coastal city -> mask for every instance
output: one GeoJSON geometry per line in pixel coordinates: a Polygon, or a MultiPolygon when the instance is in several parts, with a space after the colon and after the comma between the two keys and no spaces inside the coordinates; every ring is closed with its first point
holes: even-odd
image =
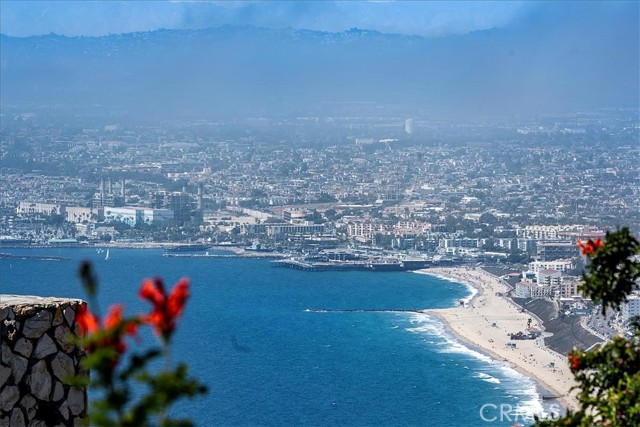
{"type": "Polygon", "coordinates": [[[624,331],[630,317],[640,314],[640,297],[633,295],[621,311],[599,319],[597,309],[581,298],[578,286],[584,262],[575,241],[604,238],[606,231],[625,225],[636,233],[640,230],[640,190],[637,145],[638,120],[633,110],[603,110],[515,123],[456,124],[446,121],[369,115],[299,117],[287,119],[251,118],[230,123],[172,122],[152,125],[108,123],[89,115],[67,125],[54,126],[62,119],[54,109],[34,112],[8,109],[2,124],[1,246],[37,246],[164,247],[168,256],[221,256],[207,249],[222,249],[237,256],[271,258],[276,266],[308,270],[353,270],[395,271],[458,265],[484,265],[509,282],[511,297],[519,301],[540,301],[527,309],[551,320],[561,312],[579,319],[587,337],[561,342],[565,352],[574,344],[592,344],[624,331]],[[557,310],[550,310],[542,301],[552,302],[557,310]]]}
{"type": "Polygon", "coordinates": [[[0,0],[0,426],[219,425],[223,426],[640,427],[640,4],[629,0],[529,2],[515,1],[160,1],[0,0]]]}

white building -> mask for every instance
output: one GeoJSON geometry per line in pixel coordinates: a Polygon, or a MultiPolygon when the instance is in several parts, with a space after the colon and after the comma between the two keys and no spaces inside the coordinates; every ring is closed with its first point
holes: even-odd
{"type": "Polygon", "coordinates": [[[142,210],[142,220],[144,224],[157,226],[162,227],[168,226],[174,217],[174,211],[170,209],[154,209],[146,208],[142,210]]]}
{"type": "Polygon", "coordinates": [[[384,226],[385,225],[368,222],[359,222],[347,224],[347,233],[348,237],[364,237],[368,239],[372,239],[376,234],[384,234],[386,230],[384,226]]]}
{"type": "Polygon", "coordinates": [[[479,240],[476,238],[458,238],[456,239],[441,239],[439,245],[444,248],[479,248],[479,240]]]}
{"type": "Polygon", "coordinates": [[[267,235],[271,237],[280,235],[295,234],[320,234],[324,233],[325,229],[324,224],[304,223],[306,224],[266,224],[266,229],[267,235]]]}
{"type": "Polygon", "coordinates": [[[529,264],[529,269],[537,273],[542,270],[556,270],[561,272],[574,270],[576,268],[576,264],[574,259],[558,259],[560,260],[548,261],[534,261],[529,264]]]}
{"type": "Polygon", "coordinates": [[[626,322],[633,317],[640,316],[640,295],[636,294],[628,296],[628,301],[622,305],[621,311],[622,315],[622,320],[626,322]]]}
{"type": "Polygon", "coordinates": [[[96,222],[102,219],[103,213],[103,209],[82,207],[72,206],[67,206],[65,209],[65,220],[69,222],[75,223],[79,223],[96,222]]]}
{"type": "Polygon", "coordinates": [[[548,297],[552,296],[553,292],[553,286],[545,284],[541,284],[525,282],[517,282],[515,290],[515,298],[528,298],[535,299],[548,297]]]}
{"type": "Polygon", "coordinates": [[[405,133],[409,135],[412,135],[414,131],[414,120],[410,118],[409,118],[405,120],[404,127],[405,133]]]}
{"type": "Polygon", "coordinates": [[[138,222],[139,209],[132,207],[106,207],[104,210],[104,218],[105,222],[119,222],[124,223],[132,227],[134,227],[138,222]]]}
{"type": "Polygon", "coordinates": [[[105,222],[121,222],[133,227],[139,224],[143,224],[161,226],[167,226],[174,218],[174,211],[170,209],[156,209],[148,208],[126,207],[106,207],[104,210],[104,218],[105,222]]]}
{"type": "Polygon", "coordinates": [[[558,270],[552,269],[543,269],[536,272],[537,277],[537,284],[555,285],[559,285],[562,280],[562,272],[558,270]]]}
{"type": "Polygon", "coordinates": [[[21,201],[16,209],[16,214],[22,216],[37,215],[35,214],[52,215],[52,214],[63,215],[64,213],[64,206],[57,204],[35,202],[21,201]]]}

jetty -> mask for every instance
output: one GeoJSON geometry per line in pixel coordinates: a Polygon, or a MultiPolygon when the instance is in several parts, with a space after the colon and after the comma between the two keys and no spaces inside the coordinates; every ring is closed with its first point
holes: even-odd
{"type": "Polygon", "coordinates": [[[7,259],[33,260],[50,261],[59,261],[68,260],[71,258],[67,258],[58,256],[48,256],[50,255],[42,256],[32,255],[18,254],[0,253],[0,258],[7,259]]]}

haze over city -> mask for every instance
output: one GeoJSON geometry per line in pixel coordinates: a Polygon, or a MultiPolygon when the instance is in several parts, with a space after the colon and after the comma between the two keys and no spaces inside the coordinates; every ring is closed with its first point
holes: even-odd
{"type": "MultiPolygon", "coordinates": [[[[83,317],[123,303],[129,313],[141,306],[136,291],[154,304],[152,315],[136,317],[136,324],[162,321],[172,334],[172,363],[187,362],[191,375],[210,390],[159,414],[193,420],[198,425],[319,425],[532,426],[535,418],[556,419],[580,407],[574,374],[587,366],[576,349],[594,352],[613,343],[627,350],[639,334],[632,320],[640,314],[640,287],[633,280],[584,275],[604,252],[614,258],[625,234],[640,234],[640,2],[414,1],[0,1],[0,6],[0,375],[0,425],[93,425],[100,395],[63,381],[70,372],[84,377],[83,353],[65,334],[83,327],[83,317]],[[605,281],[609,296],[612,281],[624,280],[625,299],[612,309],[583,280],[605,281]],[[84,284],[98,274],[100,303],[82,293],[76,279],[79,265],[84,284]],[[179,283],[168,297],[158,278],[179,283]],[[162,306],[176,299],[171,320],[162,306]]],[[[125,359],[149,344],[142,339],[118,341],[103,372],[127,374],[125,359]]],[[[640,412],[631,383],[618,382],[633,409],[615,413],[621,426],[640,412]]],[[[618,264],[637,270],[637,251],[618,264]]]]}
{"type": "Polygon", "coordinates": [[[634,2],[587,3],[473,2],[238,2],[18,2],[2,1],[2,101],[5,105],[20,103],[74,106],[107,105],[123,110],[136,108],[138,116],[188,116],[205,119],[210,114],[227,117],[322,114],[327,103],[377,103],[388,109],[408,108],[430,116],[447,117],[456,114],[461,118],[491,115],[511,116],[575,111],[592,108],[629,107],[638,106],[638,4],[634,2]]]}

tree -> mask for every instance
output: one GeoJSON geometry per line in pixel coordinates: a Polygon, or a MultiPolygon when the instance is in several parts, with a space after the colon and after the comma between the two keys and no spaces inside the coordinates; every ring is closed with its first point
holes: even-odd
{"type": "MultiPolygon", "coordinates": [[[[563,426],[584,427],[619,427],[640,426],[640,319],[636,318],[631,320],[632,336],[628,338],[617,336],[600,348],[591,352],[581,351],[575,348],[569,355],[570,368],[577,383],[579,409],[575,412],[569,411],[565,417],[554,420],[537,421],[536,426],[541,427],[563,426]]],[[[588,267],[589,274],[584,274],[580,290],[596,303],[601,303],[603,314],[609,309],[617,309],[625,302],[640,278],[640,242],[629,233],[627,227],[614,232],[608,233],[604,242],[598,240],[585,243],[578,242],[583,254],[591,261],[588,267]]]]}
{"type": "Polygon", "coordinates": [[[329,221],[332,221],[336,219],[337,215],[337,211],[335,209],[329,208],[331,209],[327,209],[324,213],[324,217],[329,221]]]}

